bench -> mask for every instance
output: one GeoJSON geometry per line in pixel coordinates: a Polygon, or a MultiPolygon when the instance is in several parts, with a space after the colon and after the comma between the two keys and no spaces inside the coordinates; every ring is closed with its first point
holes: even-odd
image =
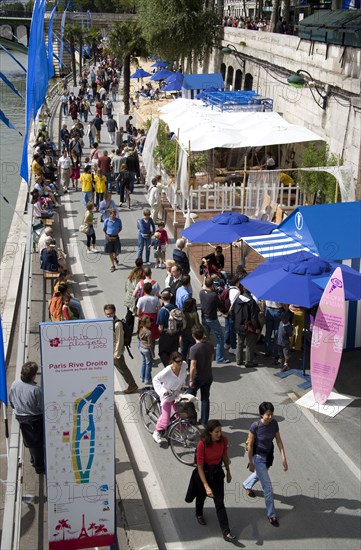
{"type": "Polygon", "coordinates": [[[45,226],[52,226],[54,222],[54,218],[36,218],[36,220],[40,222],[45,226]]]}

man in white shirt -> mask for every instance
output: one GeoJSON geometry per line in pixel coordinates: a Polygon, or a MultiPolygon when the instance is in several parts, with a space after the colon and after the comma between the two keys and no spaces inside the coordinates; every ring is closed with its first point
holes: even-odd
{"type": "Polygon", "coordinates": [[[159,212],[161,208],[161,195],[159,190],[157,186],[158,184],[158,177],[156,177],[152,179],[152,185],[149,191],[148,197],[148,201],[150,205],[151,209],[151,217],[155,222],[159,219],[159,212]]]}
{"type": "Polygon", "coordinates": [[[228,349],[228,353],[235,355],[236,353],[236,347],[237,343],[235,330],[234,327],[234,319],[233,306],[236,300],[240,294],[239,277],[235,275],[230,281],[230,286],[228,295],[230,303],[230,308],[227,314],[225,314],[225,349],[228,349]]]}
{"type": "Polygon", "coordinates": [[[44,230],[40,236],[38,243],[38,253],[40,257],[41,252],[45,247],[46,249],[46,240],[48,237],[52,238],[54,233],[52,227],[47,226],[44,230]]]}
{"type": "Polygon", "coordinates": [[[69,184],[70,180],[70,176],[71,160],[68,154],[67,150],[64,150],[62,156],[59,158],[58,163],[58,167],[60,170],[60,177],[61,185],[62,185],[64,189],[64,193],[67,193],[68,191],[69,184]]]}

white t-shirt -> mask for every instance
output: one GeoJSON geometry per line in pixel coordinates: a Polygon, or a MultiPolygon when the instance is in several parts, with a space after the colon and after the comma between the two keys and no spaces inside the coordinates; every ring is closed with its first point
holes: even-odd
{"type": "Polygon", "coordinates": [[[71,165],[71,161],[70,157],[60,157],[58,161],[58,167],[60,167],[60,169],[67,170],[65,169],[70,169],[71,165]]]}
{"type": "Polygon", "coordinates": [[[145,314],[149,313],[150,314],[156,313],[161,306],[161,302],[157,296],[151,296],[147,295],[142,297],[138,299],[137,306],[141,313],[145,314]]]}

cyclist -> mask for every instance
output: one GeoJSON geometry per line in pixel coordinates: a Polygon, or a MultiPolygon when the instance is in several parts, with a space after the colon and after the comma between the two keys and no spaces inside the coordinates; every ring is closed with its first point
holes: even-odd
{"type": "Polygon", "coordinates": [[[156,425],[156,428],[153,434],[153,438],[159,445],[162,441],[162,432],[167,429],[170,422],[171,413],[175,413],[174,402],[185,384],[187,373],[187,363],[184,361],[181,353],[174,351],[170,357],[170,364],[160,372],[153,378],[153,387],[160,398],[162,411],[156,425]]]}

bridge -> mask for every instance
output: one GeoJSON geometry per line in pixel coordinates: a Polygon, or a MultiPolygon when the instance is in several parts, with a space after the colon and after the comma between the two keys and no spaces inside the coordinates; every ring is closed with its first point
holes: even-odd
{"type": "MultiPolygon", "coordinates": [[[[29,41],[31,21],[31,16],[8,16],[0,15],[0,43],[4,45],[7,49],[27,53],[27,48],[29,41]],[[22,39],[26,36],[26,41],[22,39]]],[[[90,19],[85,12],[68,12],[66,18],[65,24],[78,24],[85,28],[94,27],[97,29],[105,36],[110,32],[115,22],[134,21],[137,15],[133,13],[92,13],[90,19]]],[[[60,36],[60,30],[62,13],[56,13],[54,19],[53,30],[55,35],[60,36]]],[[[45,36],[47,36],[48,27],[50,16],[50,12],[45,13],[45,36]]],[[[70,66],[70,57],[64,49],[64,64],[70,66]]],[[[58,43],[55,39],[54,46],[54,53],[58,55],[58,43]]]]}

